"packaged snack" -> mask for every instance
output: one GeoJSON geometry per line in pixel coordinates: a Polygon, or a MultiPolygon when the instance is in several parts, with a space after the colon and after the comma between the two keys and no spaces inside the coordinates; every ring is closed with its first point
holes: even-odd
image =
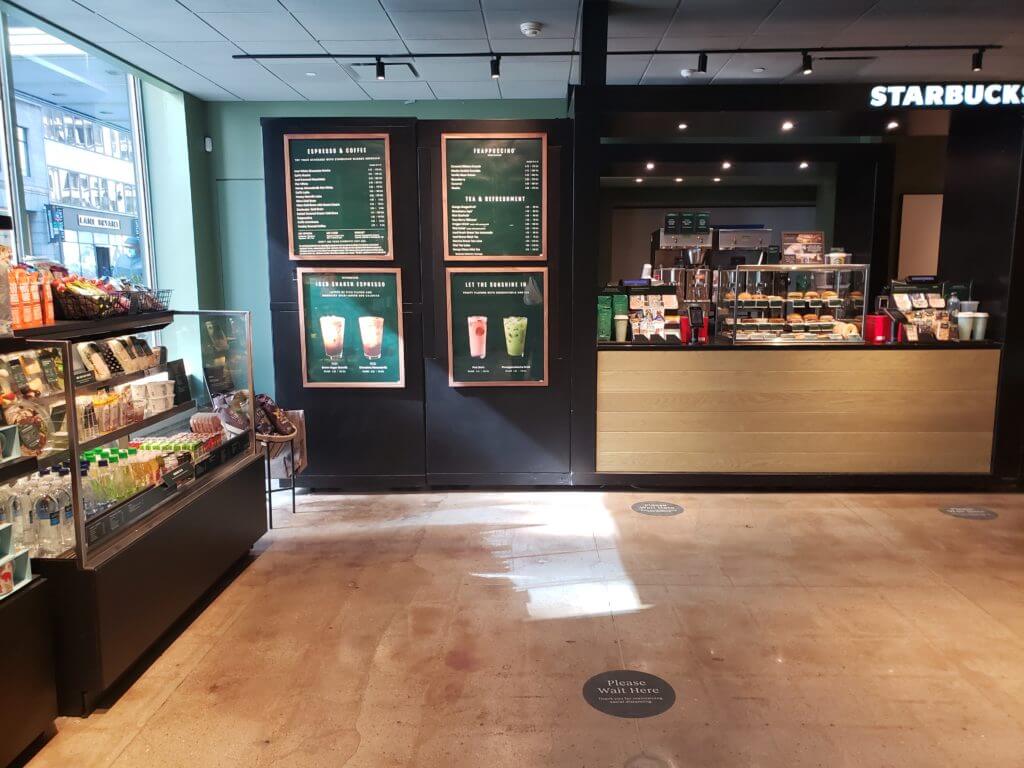
{"type": "Polygon", "coordinates": [[[23,455],[36,456],[41,455],[47,444],[52,429],[49,416],[38,404],[29,400],[21,399],[12,393],[3,396],[2,401],[4,419],[7,424],[17,427],[23,455]]]}
{"type": "MultiPolygon", "coordinates": [[[[266,415],[273,427],[274,433],[284,436],[292,435],[295,431],[295,427],[281,408],[268,396],[263,393],[257,396],[258,413],[261,409],[266,415]]],[[[661,335],[664,336],[664,321],[662,320],[660,324],[661,335]]]]}

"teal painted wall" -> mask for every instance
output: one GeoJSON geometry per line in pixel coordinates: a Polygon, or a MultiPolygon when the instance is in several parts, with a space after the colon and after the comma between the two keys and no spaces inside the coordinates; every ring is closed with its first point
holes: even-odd
{"type": "MultiPolygon", "coordinates": [[[[539,100],[383,102],[211,102],[206,104],[205,114],[189,115],[197,127],[201,118],[214,143],[213,153],[206,156],[215,214],[211,232],[215,231],[219,248],[219,269],[216,273],[222,285],[223,308],[253,311],[253,350],[256,392],[274,393],[274,378],[269,300],[268,259],[260,118],[267,117],[412,117],[422,119],[551,119],[567,117],[566,101],[560,100],[539,100]]],[[[207,274],[216,274],[211,266],[207,274]]]]}

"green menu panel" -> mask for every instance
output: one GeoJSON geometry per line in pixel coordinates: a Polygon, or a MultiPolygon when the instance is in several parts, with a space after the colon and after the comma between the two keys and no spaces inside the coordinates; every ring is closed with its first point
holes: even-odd
{"type": "Polygon", "coordinates": [[[388,134],[289,134],[284,136],[285,148],[289,255],[292,260],[392,259],[389,142],[388,134]]]}
{"type": "Polygon", "coordinates": [[[445,260],[544,260],[546,256],[546,238],[547,138],[545,133],[524,133],[520,134],[442,134],[442,147],[445,260]]]}
{"type": "Polygon", "coordinates": [[[300,335],[302,349],[303,383],[307,387],[404,387],[404,361],[400,269],[384,269],[298,268],[300,335]]]}
{"type": "Polygon", "coordinates": [[[547,269],[539,267],[461,268],[447,268],[449,365],[449,382],[451,386],[545,386],[547,382],[548,315],[547,310],[547,269]]]}

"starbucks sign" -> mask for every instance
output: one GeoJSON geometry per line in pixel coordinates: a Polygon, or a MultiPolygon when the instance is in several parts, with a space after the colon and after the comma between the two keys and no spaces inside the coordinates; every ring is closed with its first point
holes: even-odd
{"type": "Polygon", "coordinates": [[[1024,83],[993,83],[989,84],[969,83],[940,84],[878,85],[871,88],[869,102],[872,108],[897,107],[928,107],[1019,106],[1024,104],[1024,83]]]}

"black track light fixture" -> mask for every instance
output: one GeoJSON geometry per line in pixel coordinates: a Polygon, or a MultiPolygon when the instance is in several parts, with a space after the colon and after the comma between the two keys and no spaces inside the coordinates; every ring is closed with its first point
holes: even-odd
{"type": "Polygon", "coordinates": [[[803,50],[802,55],[802,73],[805,75],[810,75],[813,71],[813,60],[809,52],[803,50]]]}
{"type": "Polygon", "coordinates": [[[972,56],[972,72],[982,72],[983,66],[984,48],[979,48],[972,56]]]}
{"type": "Polygon", "coordinates": [[[385,80],[386,75],[385,72],[385,67],[384,63],[379,56],[376,60],[376,79],[381,81],[385,80]]]}
{"type": "Polygon", "coordinates": [[[490,61],[490,77],[495,80],[500,79],[500,56],[494,56],[490,61]]]}
{"type": "Polygon", "coordinates": [[[702,73],[706,73],[708,64],[708,57],[705,52],[701,52],[698,57],[697,72],[702,73]]]}

